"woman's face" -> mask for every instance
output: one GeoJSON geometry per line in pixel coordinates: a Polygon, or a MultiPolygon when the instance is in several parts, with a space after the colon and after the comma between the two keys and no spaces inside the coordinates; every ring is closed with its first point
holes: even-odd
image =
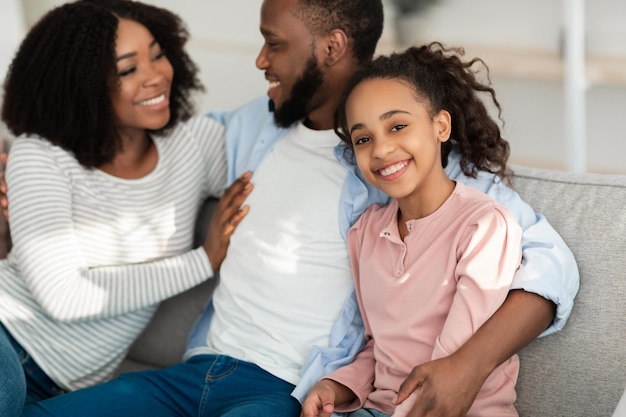
{"type": "Polygon", "coordinates": [[[116,55],[118,82],[118,87],[112,94],[113,107],[117,117],[119,133],[123,137],[128,136],[132,137],[145,134],[145,130],[158,130],[167,124],[170,118],[169,98],[173,74],[173,68],[161,48],[147,28],[135,21],[127,19],[120,19],[117,32],[116,55]]]}

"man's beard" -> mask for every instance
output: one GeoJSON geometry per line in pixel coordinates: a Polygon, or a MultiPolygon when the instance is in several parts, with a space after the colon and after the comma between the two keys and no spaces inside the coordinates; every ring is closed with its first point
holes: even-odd
{"type": "Polygon", "coordinates": [[[283,102],[280,106],[274,109],[274,119],[276,124],[280,127],[286,128],[290,126],[295,122],[304,119],[310,110],[309,106],[312,98],[323,83],[323,75],[317,64],[317,60],[315,56],[311,56],[307,62],[304,70],[299,79],[292,88],[289,98],[283,102]]]}

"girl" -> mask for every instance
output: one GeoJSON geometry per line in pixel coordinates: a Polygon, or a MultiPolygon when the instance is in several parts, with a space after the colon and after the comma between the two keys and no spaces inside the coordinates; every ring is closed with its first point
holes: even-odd
{"type": "Polygon", "coordinates": [[[248,172],[225,193],[203,244],[194,250],[192,239],[196,215],[207,196],[221,196],[226,184],[223,127],[205,116],[192,118],[191,93],[202,88],[197,79],[197,69],[183,49],[188,36],[179,18],[167,10],[128,0],[84,0],[66,4],[49,12],[29,32],[17,52],[6,78],[2,118],[17,137],[11,150],[6,176],[11,206],[12,251],[0,267],[0,416],[19,416],[25,401],[32,402],[109,379],[132,343],[148,323],[159,302],[208,280],[221,265],[233,230],[248,210],[240,205],[251,189],[248,172]]]}
{"type": "MultiPolygon", "coordinates": [[[[473,66],[482,60],[461,61],[461,50],[448,50],[437,42],[386,57],[380,57],[354,76],[347,89],[336,117],[336,131],[353,151],[359,169],[366,180],[393,198],[390,204],[370,207],[349,231],[348,240],[357,296],[365,325],[366,345],[354,362],[329,375],[315,385],[303,405],[303,416],[324,416],[336,411],[354,411],[353,416],[405,416],[413,405],[413,396],[396,406],[398,388],[416,365],[451,354],[468,339],[496,310],[504,301],[521,258],[521,229],[509,211],[486,195],[448,177],[444,170],[451,149],[455,147],[461,155],[461,165],[466,175],[475,177],[479,171],[489,171],[507,179],[508,144],[501,136],[498,125],[490,116],[478,93],[486,92],[500,111],[494,90],[475,78],[473,66]]],[[[468,414],[472,416],[516,416],[514,387],[518,371],[518,358],[512,357],[492,373],[483,386],[468,414]]]]}

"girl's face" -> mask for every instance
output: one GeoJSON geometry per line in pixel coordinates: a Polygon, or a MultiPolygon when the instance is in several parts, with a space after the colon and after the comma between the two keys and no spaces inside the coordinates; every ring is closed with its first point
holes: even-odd
{"type": "Polygon", "coordinates": [[[406,82],[396,79],[375,78],[364,81],[357,85],[351,93],[346,104],[347,124],[358,166],[367,181],[394,198],[401,199],[418,195],[441,185],[442,178],[446,178],[441,161],[441,143],[448,139],[450,132],[450,114],[445,110],[431,117],[425,104],[417,100],[413,88],[406,82]]]}
{"type": "Polygon", "coordinates": [[[120,135],[133,137],[137,135],[144,135],[146,129],[153,130],[159,129],[166,125],[170,118],[169,100],[171,85],[173,77],[173,68],[161,48],[146,27],[135,21],[127,19],[120,19],[117,32],[116,54],[118,81],[118,87],[112,94],[113,107],[117,117],[120,135]]]}

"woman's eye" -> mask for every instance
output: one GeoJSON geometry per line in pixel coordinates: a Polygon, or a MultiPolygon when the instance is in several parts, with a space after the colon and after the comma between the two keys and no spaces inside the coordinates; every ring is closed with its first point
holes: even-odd
{"type": "Polygon", "coordinates": [[[367,142],[371,139],[368,137],[363,137],[356,139],[357,140],[353,143],[356,145],[362,144],[367,142]]]}
{"type": "Polygon", "coordinates": [[[392,127],[391,131],[398,131],[403,129],[407,126],[403,124],[397,124],[392,127]]]}
{"type": "Polygon", "coordinates": [[[129,68],[122,70],[117,74],[121,77],[122,77],[126,76],[136,71],[136,68],[134,67],[130,67],[132,68],[129,68]]]}
{"type": "Polygon", "coordinates": [[[158,60],[166,56],[165,51],[162,50],[156,54],[153,58],[154,61],[158,60]]]}

